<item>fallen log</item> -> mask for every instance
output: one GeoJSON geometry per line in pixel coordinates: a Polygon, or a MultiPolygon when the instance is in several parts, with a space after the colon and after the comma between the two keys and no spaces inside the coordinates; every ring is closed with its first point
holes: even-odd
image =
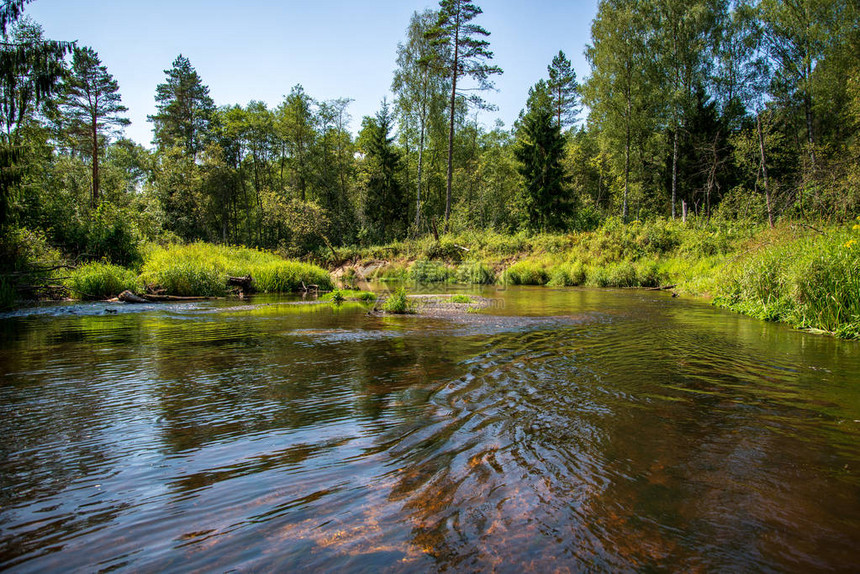
{"type": "Polygon", "coordinates": [[[243,277],[228,277],[228,285],[231,286],[239,287],[243,292],[247,293],[251,292],[253,280],[251,274],[243,277]]]}
{"type": "Polygon", "coordinates": [[[188,302],[208,300],[219,299],[218,297],[194,296],[181,296],[159,295],[154,295],[146,294],[141,297],[127,290],[121,293],[116,299],[123,302],[137,304],[159,302],[188,302]]]}
{"type": "Polygon", "coordinates": [[[677,284],[672,284],[674,285],[670,285],[657,287],[648,288],[647,290],[652,291],[664,291],[673,289],[677,287],[677,284]]]}
{"type": "Polygon", "coordinates": [[[149,302],[147,300],[131,292],[131,291],[126,290],[119,294],[117,298],[120,302],[140,304],[149,302]]]}

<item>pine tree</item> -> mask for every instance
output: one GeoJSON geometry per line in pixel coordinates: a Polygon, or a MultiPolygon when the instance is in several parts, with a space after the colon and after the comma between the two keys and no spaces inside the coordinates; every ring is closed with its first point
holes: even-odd
{"type": "Polygon", "coordinates": [[[365,160],[367,173],[364,211],[365,217],[372,234],[377,241],[385,242],[403,236],[408,218],[405,191],[399,179],[401,158],[399,153],[393,144],[393,138],[390,134],[393,122],[388,103],[383,101],[382,108],[374,118],[366,117],[363,123],[363,130],[359,137],[366,152],[365,160]]]}
{"type": "MultiPolygon", "coordinates": [[[[426,34],[436,45],[448,47],[441,65],[446,71],[451,84],[450,104],[445,218],[446,231],[450,217],[453,174],[453,150],[458,81],[465,76],[478,82],[477,90],[492,89],[493,85],[489,78],[493,75],[502,74],[502,69],[497,66],[491,66],[487,62],[493,58],[493,54],[488,48],[490,43],[485,39],[491,34],[482,27],[469,23],[483,12],[474,3],[463,0],[440,0],[439,16],[436,25],[426,34]]],[[[473,94],[465,100],[476,106],[485,106],[484,101],[478,96],[473,94]]]]}
{"type": "Polygon", "coordinates": [[[572,211],[573,205],[568,187],[569,179],[565,174],[562,162],[565,151],[565,141],[558,124],[548,84],[542,80],[530,91],[526,112],[520,118],[518,128],[518,142],[514,153],[520,165],[518,170],[525,180],[525,187],[529,220],[529,225],[534,231],[558,231],[564,229],[566,222],[572,211]]]}
{"type": "Polygon", "coordinates": [[[156,90],[157,114],[147,117],[154,125],[155,138],[154,142],[161,151],[174,146],[182,147],[190,157],[195,158],[204,148],[209,138],[210,125],[215,109],[214,103],[209,94],[209,88],[205,86],[189,60],[180,54],[173,63],[172,68],[165,71],[166,82],[157,86],[156,90]]]}
{"type": "Polygon", "coordinates": [[[574,125],[579,111],[579,86],[576,78],[576,74],[563,51],[559,51],[558,55],[553,58],[552,62],[547,68],[549,77],[548,86],[552,107],[556,116],[557,125],[563,131],[565,127],[574,125]]]}
{"type": "Polygon", "coordinates": [[[102,64],[97,53],[91,48],[77,48],[74,52],[71,69],[58,101],[59,115],[59,122],[63,134],[71,140],[73,148],[78,150],[81,154],[90,157],[92,168],[92,199],[93,207],[97,207],[99,200],[99,172],[100,152],[107,144],[111,136],[117,134],[122,127],[129,125],[130,121],[120,115],[128,110],[122,105],[117,82],[102,64]]]}

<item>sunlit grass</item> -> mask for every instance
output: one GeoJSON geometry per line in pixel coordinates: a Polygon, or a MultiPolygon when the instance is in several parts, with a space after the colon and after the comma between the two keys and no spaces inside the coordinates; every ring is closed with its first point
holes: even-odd
{"type": "Polygon", "coordinates": [[[84,265],[72,271],[65,284],[74,296],[81,299],[107,299],[118,295],[125,290],[136,292],[141,292],[141,284],[136,274],[131,270],[115,265],[97,262],[93,262],[84,265]]]}
{"type": "Polygon", "coordinates": [[[173,295],[196,296],[218,296],[227,293],[227,279],[231,276],[252,276],[254,289],[262,293],[294,292],[305,286],[316,285],[321,289],[328,290],[332,288],[330,273],[317,266],[300,262],[285,260],[274,254],[265,251],[200,243],[188,245],[175,245],[151,248],[145,255],[140,278],[147,284],[156,286],[173,295]]]}

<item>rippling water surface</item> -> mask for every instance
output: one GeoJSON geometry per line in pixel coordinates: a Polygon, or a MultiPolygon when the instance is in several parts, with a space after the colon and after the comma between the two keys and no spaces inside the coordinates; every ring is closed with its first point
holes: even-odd
{"type": "Polygon", "coordinates": [[[360,305],[295,305],[283,300],[133,307],[87,304],[21,312],[0,317],[0,569],[19,571],[354,571],[630,571],[653,570],[789,571],[852,570],[860,563],[860,344],[800,333],[655,292],[524,289],[484,290],[496,303],[488,310],[451,317],[377,317],[360,305]]]}

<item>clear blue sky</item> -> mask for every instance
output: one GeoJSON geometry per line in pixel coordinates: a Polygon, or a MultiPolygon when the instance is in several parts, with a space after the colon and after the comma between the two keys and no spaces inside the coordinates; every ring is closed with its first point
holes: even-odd
{"type": "MultiPolygon", "coordinates": [[[[217,105],[245,104],[254,99],[275,107],[295,84],[302,84],[309,95],[319,100],[346,97],[356,100],[350,107],[353,131],[359,126],[362,116],[375,114],[383,97],[388,97],[398,42],[403,42],[411,13],[438,6],[432,0],[230,0],[37,0],[27,5],[26,13],[43,26],[47,39],[72,40],[95,49],[117,81],[132,124],[125,132],[129,137],[147,146],[153,137],[146,116],[154,112],[154,91],[178,54],[186,55],[203,79],[217,105]]],[[[590,39],[590,24],[596,12],[597,0],[477,0],[485,13],[475,21],[489,30],[494,62],[506,71],[496,82],[499,93],[486,93],[486,99],[500,107],[497,113],[482,112],[478,120],[491,127],[497,116],[510,126],[524,105],[529,87],[546,75],[546,66],[560,49],[571,59],[580,80],[590,73],[582,52],[590,39]]]]}

